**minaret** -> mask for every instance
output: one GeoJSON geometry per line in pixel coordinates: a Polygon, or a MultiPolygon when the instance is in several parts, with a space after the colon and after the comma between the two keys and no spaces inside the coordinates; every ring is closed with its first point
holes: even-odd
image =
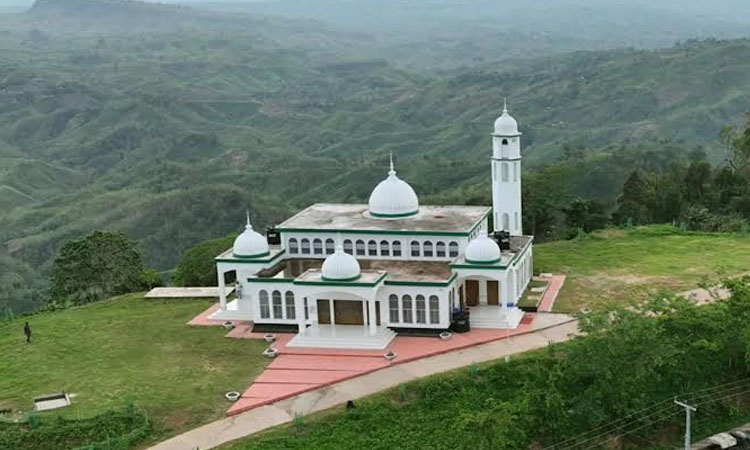
{"type": "Polygon", "coordinates": [[[507,103],[504,102],[503,114],[494,122],[494,131],[492,135],[493,145],[493,152],[491,160],[492,172],[493,219],[495,231],[509,231],[511,235],[522,235],[521,170],[520,133],[515,119],[508,114],[507,103]]]}

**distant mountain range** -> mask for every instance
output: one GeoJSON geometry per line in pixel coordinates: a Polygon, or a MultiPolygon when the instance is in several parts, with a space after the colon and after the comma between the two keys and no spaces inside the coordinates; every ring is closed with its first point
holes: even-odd
{"type": "MultiPolygon", "coordinates": [[[[388,60],[388,44],[367,35],[303,19],[286,19],[203,11],[188,7],[107,0],[40,0],[27,14],[0,16],[0,115],[0,243],[0,301],[22,308],[32,307],[55,252],[63,241],[99,229],[121,229],[138,241],[148,264],[166,271],[174,266],[183,250],[201,240],[239,231],[248,206],[256,226],[277,223],[301,206],[318,201],[365,202],[372,187],[385,176],[387,153],[395,152],[399,174],[410,181],[425,203],[479,201],[486,196],[490,130],[505,96],[522,127],[526,168],[553,163],[572,147],[595,159],[626,145],[645,148],[684,147],[685,155],[701,146],[718,162],[722,157],[715,138],[724,125],[741,121],[750,104],[750,40],[691,42],[660,51],[612,50],[479,63],[469,68],[444,70],[408,69],[403,59],[388,60]]],[[[593,195],[611,201],[630,162],[605,175],[595,190],[585,183],[561,195],[593,195]]]]}

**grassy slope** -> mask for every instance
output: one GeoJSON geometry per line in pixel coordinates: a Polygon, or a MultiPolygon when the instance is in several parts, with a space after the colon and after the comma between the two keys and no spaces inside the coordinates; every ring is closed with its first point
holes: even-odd
{"type": "Polygon", "coordinates": [[[211,327],[189,327],[184,324],[210,304],[206,300],[148,301],[136,294],[77,308],[28,317],[33,333],[33,342],[26,345],[22,331],[24,319],[0,324],[0,407],[10,407],[27,411],[33,408],[31,397],[52,392],[63,391],[76,394],[73,406],[58,413],[68,416],[87,416],[122,406],[129,400],[146,409],[155,422],[154,439],[182,431],[222,416],[228,406],[222,395],[229,390],[243,390],[260,372],[267,362],[260,354],[265,345],[260,341],[225,339],[225,330],[211,327]]]}
{"type": "Polygon", "coordinates": [[[583,308],[595,306],[598,302],[609,300],[623,301],[632,298],[644,298],[648,293],[663,289],[679,292],[697,288],[698,283],[716,281],[724,275],[735,275],[747,272],[750,267],[750,237],[723,234],[683,233],[669,227],[644,227],[631,230],[607,230],[579,239],[541,244],[535,247],[535,272],[565,273],[568,277],[555,307],[558,311],[577,311],[583,308]]]}

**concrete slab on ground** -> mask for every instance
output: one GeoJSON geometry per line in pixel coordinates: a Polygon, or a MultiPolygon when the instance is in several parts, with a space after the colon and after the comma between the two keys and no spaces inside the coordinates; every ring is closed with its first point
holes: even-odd
{"type": "MultiPolygon", "coordinates": [[[[145,296],[145,298],[152,299],[164,299],[187,298],[219,298],[220,291],[220,287],[157,287],[148,292],[145,296]]],[[[224,291],[226,296],[230,295],[235,290],[234,286],[226,287],[224,291]]]]}

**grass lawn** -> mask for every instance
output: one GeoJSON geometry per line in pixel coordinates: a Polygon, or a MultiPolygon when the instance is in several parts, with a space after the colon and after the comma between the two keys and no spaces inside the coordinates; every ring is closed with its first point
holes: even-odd
{"type": "Polygon", "coordinates": [[[567,279],[555,306],[555,311],[578,311],[583,308],[593,307],[604,299],[625,300],[632,298],[644,298],[650,293],[663,289],[679,292],[694,289],[702,281],[716,284],[723,276],[744,274],[750,271],[750,237],[728,234],[694,233],[683,232],[668,226],[638,227],[632,230],[607,230],[573,240],[547,243],[534,246],[534,272],[566,273],[567,279]]]}
{"type": "Polygon", "coordinates": [[[261,341],[229,339],[225,338],[226,331],[217,327],[188,327],[185,323],[211,304],[206,300],[145,300],[141,295],[133,294],[89,305],[51,313],[44,313],[0,324],[0,408],[28,411],[33,409],[32,397],[42,394],[63,391],[75,394],[73,406],[47,414],[60,414],[68,417],[89,416],[115,408],[122,408],[129,400],[146,410],[154,422],[153,440],[177,433],[223,416],[228,406],[223,394],[229,390],[243,391],[263,369],[267,361],[260,353],[267,345],[261,341]],[[32,344],[26,344],[22,331],[25,319],[30,322],[33,334],[32,344]]]}

